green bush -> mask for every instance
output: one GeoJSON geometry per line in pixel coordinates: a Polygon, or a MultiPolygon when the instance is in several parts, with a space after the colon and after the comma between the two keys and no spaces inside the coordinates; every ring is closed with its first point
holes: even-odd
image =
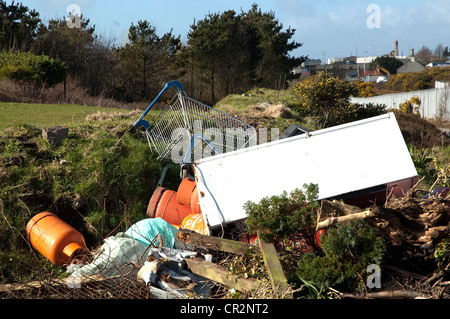
{"type": "Polygon", "coordinates": [[[359,290],[365,284],[366,272],[367,267],[371,264],[381,265],[386,248],[383,238],[377,236],[375,229],[365,225],[362,220],[351,221],[347,224],[339,224],[334,228],[328,229],[327,235],[321,237],[322,252],[308,252],[298,261],[297,276],[303,280],[338,289],[359,290]]]}
{"type": "Polygon", "coordinates": [[[285,192],[278,196],[276,195],[264,198],[258,203],[249,201],[244,205],[247,215],[246,223],[249,233],[255,233],[258,231],[263,240],[271,242],[275,240],[280,243],[285,240],[296,239],[300,233],[306,245],[311,246],[315,245],[315,226],[319,205],[317,201],[318,187],[314,184],[304,185],[304,190],[296,189],[289,194],[285,192]]]}
{"type": "Polygon", "coordinates": [[[57,59],[51,58],[45,55],[35,55],[30,52],[23,52],[7,51],[3,50],[0,54],[0,78],[5,78],[20,81],[30,82],[40,84],[45,83],[49,85],[54,85],[64,80],[65,75],[67,68],[63,62],[57,59]]]}

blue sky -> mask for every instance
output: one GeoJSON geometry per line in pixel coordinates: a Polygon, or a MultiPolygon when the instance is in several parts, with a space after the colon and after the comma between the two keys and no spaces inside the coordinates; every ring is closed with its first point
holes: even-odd
{"type": "Polygon", "coordinates": [[[15,0],[38,11],[44,21],[53,18],[61,18],[67,15],[66,9],[69,4],[78,4],[82,14],[91,20],[91,24],[95,25],[98,34],[115,38],[119,43],[126,40],[128,28],[139,20],[146,20],[152,23],[160,35],[173,29],[173,33],[185,40],[194,19],[201,20],[209,13],[223,12],[230,9],[248,11],[253,3],[257,3],[264,12],[273,11],[276,17],[285,28],[290,27],[296,29],[294,39],[304,45],[291,54],[295,56],[307,55],[311,58],[321,58],[373,55],[385,54],[393,50],[394,41],[399,41],[399,52],[409,56],[411,48],[418,52],[423,45],[433,50],[439,43],[450,46],[450,0],[291,0],[172,0],[168,1],[160,0],[108,0],[15,0]],[[377,11],[367,10],[370,4],[375,4],[377,11]]]}

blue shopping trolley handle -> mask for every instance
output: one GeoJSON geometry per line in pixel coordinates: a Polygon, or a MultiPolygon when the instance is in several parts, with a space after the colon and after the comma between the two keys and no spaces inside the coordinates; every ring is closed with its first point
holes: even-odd
{"type": "Polygon", "coordinates": [[[150,125],[147,121],[143,120],[143,118],[151,109],[165,91],[170,88],[174,86],[180,91],[184,91],[183,87],[179,81],[173,80],[175,81],[168,82],[161,91],[144,112],[139,118],[138,120],[134,122],[133,126],[136,127],[142,125],[147,129],[148,129],[150,125]]]}

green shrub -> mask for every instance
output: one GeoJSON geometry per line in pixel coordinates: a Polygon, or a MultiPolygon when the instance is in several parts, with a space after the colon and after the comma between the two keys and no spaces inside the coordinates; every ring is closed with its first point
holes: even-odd
{"type": "Polygon", "coordinates": [[[297,276],[303,280],[313,282],[319,285],[324,285],[335,288],[352,290],[357,289],[361,289],[365,282],[366,269],[371,264],[381,265],[386,248],[385,244],[381,237],[377,236],[375,229],[365,225],[362,220],[351,221],[347,224],[338,224],[337,227],[328,229],[327,235],[321,237],[322,252],[308,252],[298,261],[297,276]]]}
{"type": "Polygon", "coordinates": [[[286,191],[278,196],[276,195],[264,198],[258,203],[249,201],[244,205],[247,215],[246,224],[250,233],[255,233],[258,231],[263,240],[281,242],[285,240],[296,239],[300,233],[306,245],[311,246],[315,246],[315,224],[319,205],[317,201],[318,187],[314,184],[305,185],[304,190],[296,189],[288,195],[286,191]]]}
{"type": "Polygon", "coordinates": [[[0,78],[7,78],[12,80],[30,82],[40,84],[45,83],[49,85],[54,85],[64,80],[65,75],[67,68],[63,62],[57,59],[51,58],[45,55],[35,55],[30,52],[23,52],[7,51],[3,50],[0,54],[0,78]]]}

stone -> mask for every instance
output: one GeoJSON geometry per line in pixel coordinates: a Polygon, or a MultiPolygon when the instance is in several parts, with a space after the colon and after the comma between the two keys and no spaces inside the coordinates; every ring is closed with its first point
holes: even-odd
{"type": "Polygon", "coordinates": [[[44,127],[42,130],[42,135],[45,140],[51,144],[58,145],[62,145],[64,139],[68,137],[68,128],[57,125],[58,126],[48,127],[44,127]]]}

